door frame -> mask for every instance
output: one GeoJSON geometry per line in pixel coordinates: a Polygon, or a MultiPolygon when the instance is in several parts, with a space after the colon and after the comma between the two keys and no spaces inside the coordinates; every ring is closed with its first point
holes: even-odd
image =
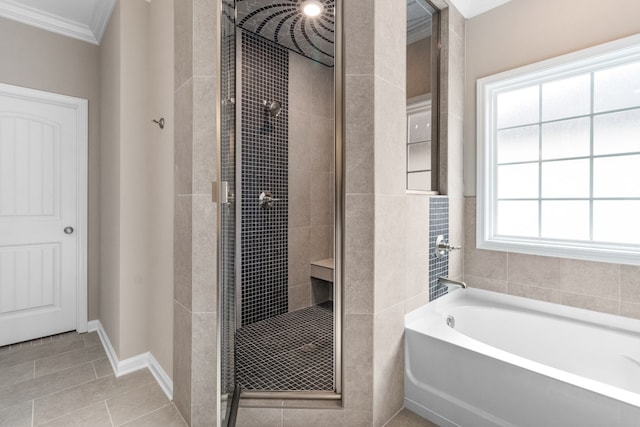
{"type": "Polygon", "coordinates": [[[42,102],[64,107],[75,109],[77,127],[76,131],[77,139],[76,162],[76,187],[77,201],[76,208],[77,222],[76,229],[78,245],[76,264],[77,268],[76,299],[76,328],[79,333],[88,332],[88,280],[87,265],[88,243],[88,100],[80,98],[8,84],[0,83],[0,95],[21,99],[42,102]]]}

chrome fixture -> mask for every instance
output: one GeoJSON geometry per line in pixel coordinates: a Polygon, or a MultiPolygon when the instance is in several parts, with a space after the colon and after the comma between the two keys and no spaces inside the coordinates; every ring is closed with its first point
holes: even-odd
{"type": "Polygon", "coordinates": [[[466,283],[462,281],[459,281],[440,276],[439,278],[438,276],[438,285],[443,284],[450,285],[459,286],[463,289],[467,289],[468,287],[466,283]]]}
{"type": "Polygon", "coordinates": [[[448,315],[446,319],[446,323],[449,327],[454,328],[455,326],[455,320],[454,316],[450,315],[448,315]]]}
{"type": "Polygon", "coordinates": [[[165,119],[163,118],[158,119],[160,120],[153,119],[152,122],[156,123],[161,128],[159,129],[164,129],[165,125],[165,119]]]}
{"type": "Polygon", "coordinates": [[[69,226],[68,226],[64,228],[64,233],[67,234],[72,234],[74,232],[74,228],[69,226]]]}
{"type": "Polygon", "coordinates": [[[445,255],[453,250],[457,250],[461,249],[461,246],[453,246],[446,242],[445,241],[444,235],[438,235],[436,240],[436,244],[434,249],[434,253],[437,258],[441,258],[445,256],[445,255]]]}
{"type": "Polygon", "coordinates": [[[262,104],[272,117],[277,117],[280,115],[282,107],[281,103],[278,101],[272,101],[270,102],[266,100],[262,100],[262,104]]]}
{"type": "Polygon", "coordinates": [[[260,194],[259,199],[259,204],[262,209],[272,209],[276,201],[282,200],[278,198],[274,198],[272,193],[269,191],[264,191],[260,194]]]}

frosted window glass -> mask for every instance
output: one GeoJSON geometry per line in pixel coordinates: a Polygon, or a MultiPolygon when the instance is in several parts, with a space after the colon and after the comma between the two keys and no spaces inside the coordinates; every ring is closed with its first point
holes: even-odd
{"type": "Polygon", "coordinates": [[[497,131],[498,163],[506,163],[528,161],[536,161],[539,157],[539,125],[522,127],[497,131]]]}
{"type": "Polygon", "coordinates": [[[535,123],[539,121],[539,85],[502,93],[497,96],[497,129],[522,125],[535,123]]]}
{"type": "Polygon", "coordinates": [[[497,180],[498,194],[498,198],[502,199],[525,198],[538,198],[538,177],[539,173],[538,162],[531,164],[523,164],[498,166],[498,175],[497,180]]]}
{"type": "Polygon", "coordinates": [[[407,182],[407,188],[410,190],[416,190],[431,191],[431,172],[411,172],[407,174],[408,184],[407,182]]]}
{"type": "Polygon", "coordinates": [[[408,130],[409,138],[408,136],[409,143],[427,141],[431,140],[431,111],[425,111],[423,112],[415,113],[410,115],[408,121],[408,130]]]}
{"type": "Polygon", "coordinates": [[[542,125],[542,159],[549,159],[590,156],[590,118],[576,119],[550,123],[542,125]]]}
{"type": "Polygon", "coordinates": [[[640,155],[634,155],[630,156],[619,156],[594,159],[594,197],[640,197],[640,155]]]}
{"type": "Polygon", "coordinates": [[[541,208],[541,237],[555,239],[584,240],[589,240],[589,201],[543,201],[541,208]]]}
{"type": "Polygon", "coordinates": [[[594,233],[593,237],[595,241],[632,244],[640,245],[640,227],[638,223],[640,218],[640,201],[594,201],[594,233]]]}
{"type": "Polygon", "coordinates": [[[584,198],[589,197],[590,179],[590,168],[589,159],[577,160],[546,162],[542,164],[542,198],[584,198]]]}
{"type": "Polygon", "coordinates": [[[499,201],[497,208],[497,234],[506,236],[538,237],[538,201],[499,201]]]}
{"type": "Polygon", "coordinates": [[[582,75],[555,81],[542,85],[542,120],[545,121],[578,116],[590,113],[590,74],[582,75]]]}
{"type": "Polygon", "coordinates": [[[630,152],[640,152],[640,110],[634,110],[594,116],[594,154],[599,155],[606,154],[630,152]]]}
{"type": "Polygon", "coordinates": [[[640,62],[637,62],[594,72],[594,108],[595,112],[600,112],[618,109],[640,106],[640,62]]]}
{"type": "Polygon", "coordinates": [[[423,143],[409,144],[408,147],[408,171],[422,171],[431,169],[431,142],[427,142],[423,143]]]}

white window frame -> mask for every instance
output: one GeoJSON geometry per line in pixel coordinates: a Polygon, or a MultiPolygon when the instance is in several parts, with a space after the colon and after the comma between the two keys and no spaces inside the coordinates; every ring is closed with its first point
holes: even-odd
{"type": "Polygon", "coordinates": [[[496,117],[496,98],[499,93],[559,79],[604,68],[640,60],[640,34],[508,71],[477,80],[477,183],[476,248],[538,255],[640,265],[640,245],[608,244],[597,242],[581,242],[553,239],[497,236],[495,220],[496,212],[497,188],[496,117]]]}

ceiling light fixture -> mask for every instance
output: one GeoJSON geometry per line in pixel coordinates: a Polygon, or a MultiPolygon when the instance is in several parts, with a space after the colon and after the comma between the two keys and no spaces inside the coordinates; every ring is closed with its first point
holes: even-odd
{"type": "Polygon", "coordinates": [[[305,15],[309,17],[316,17],[322,13],[324,9],[323,4],[316,0],[305,0],[301,5],[302,10],[305,15]]]}

